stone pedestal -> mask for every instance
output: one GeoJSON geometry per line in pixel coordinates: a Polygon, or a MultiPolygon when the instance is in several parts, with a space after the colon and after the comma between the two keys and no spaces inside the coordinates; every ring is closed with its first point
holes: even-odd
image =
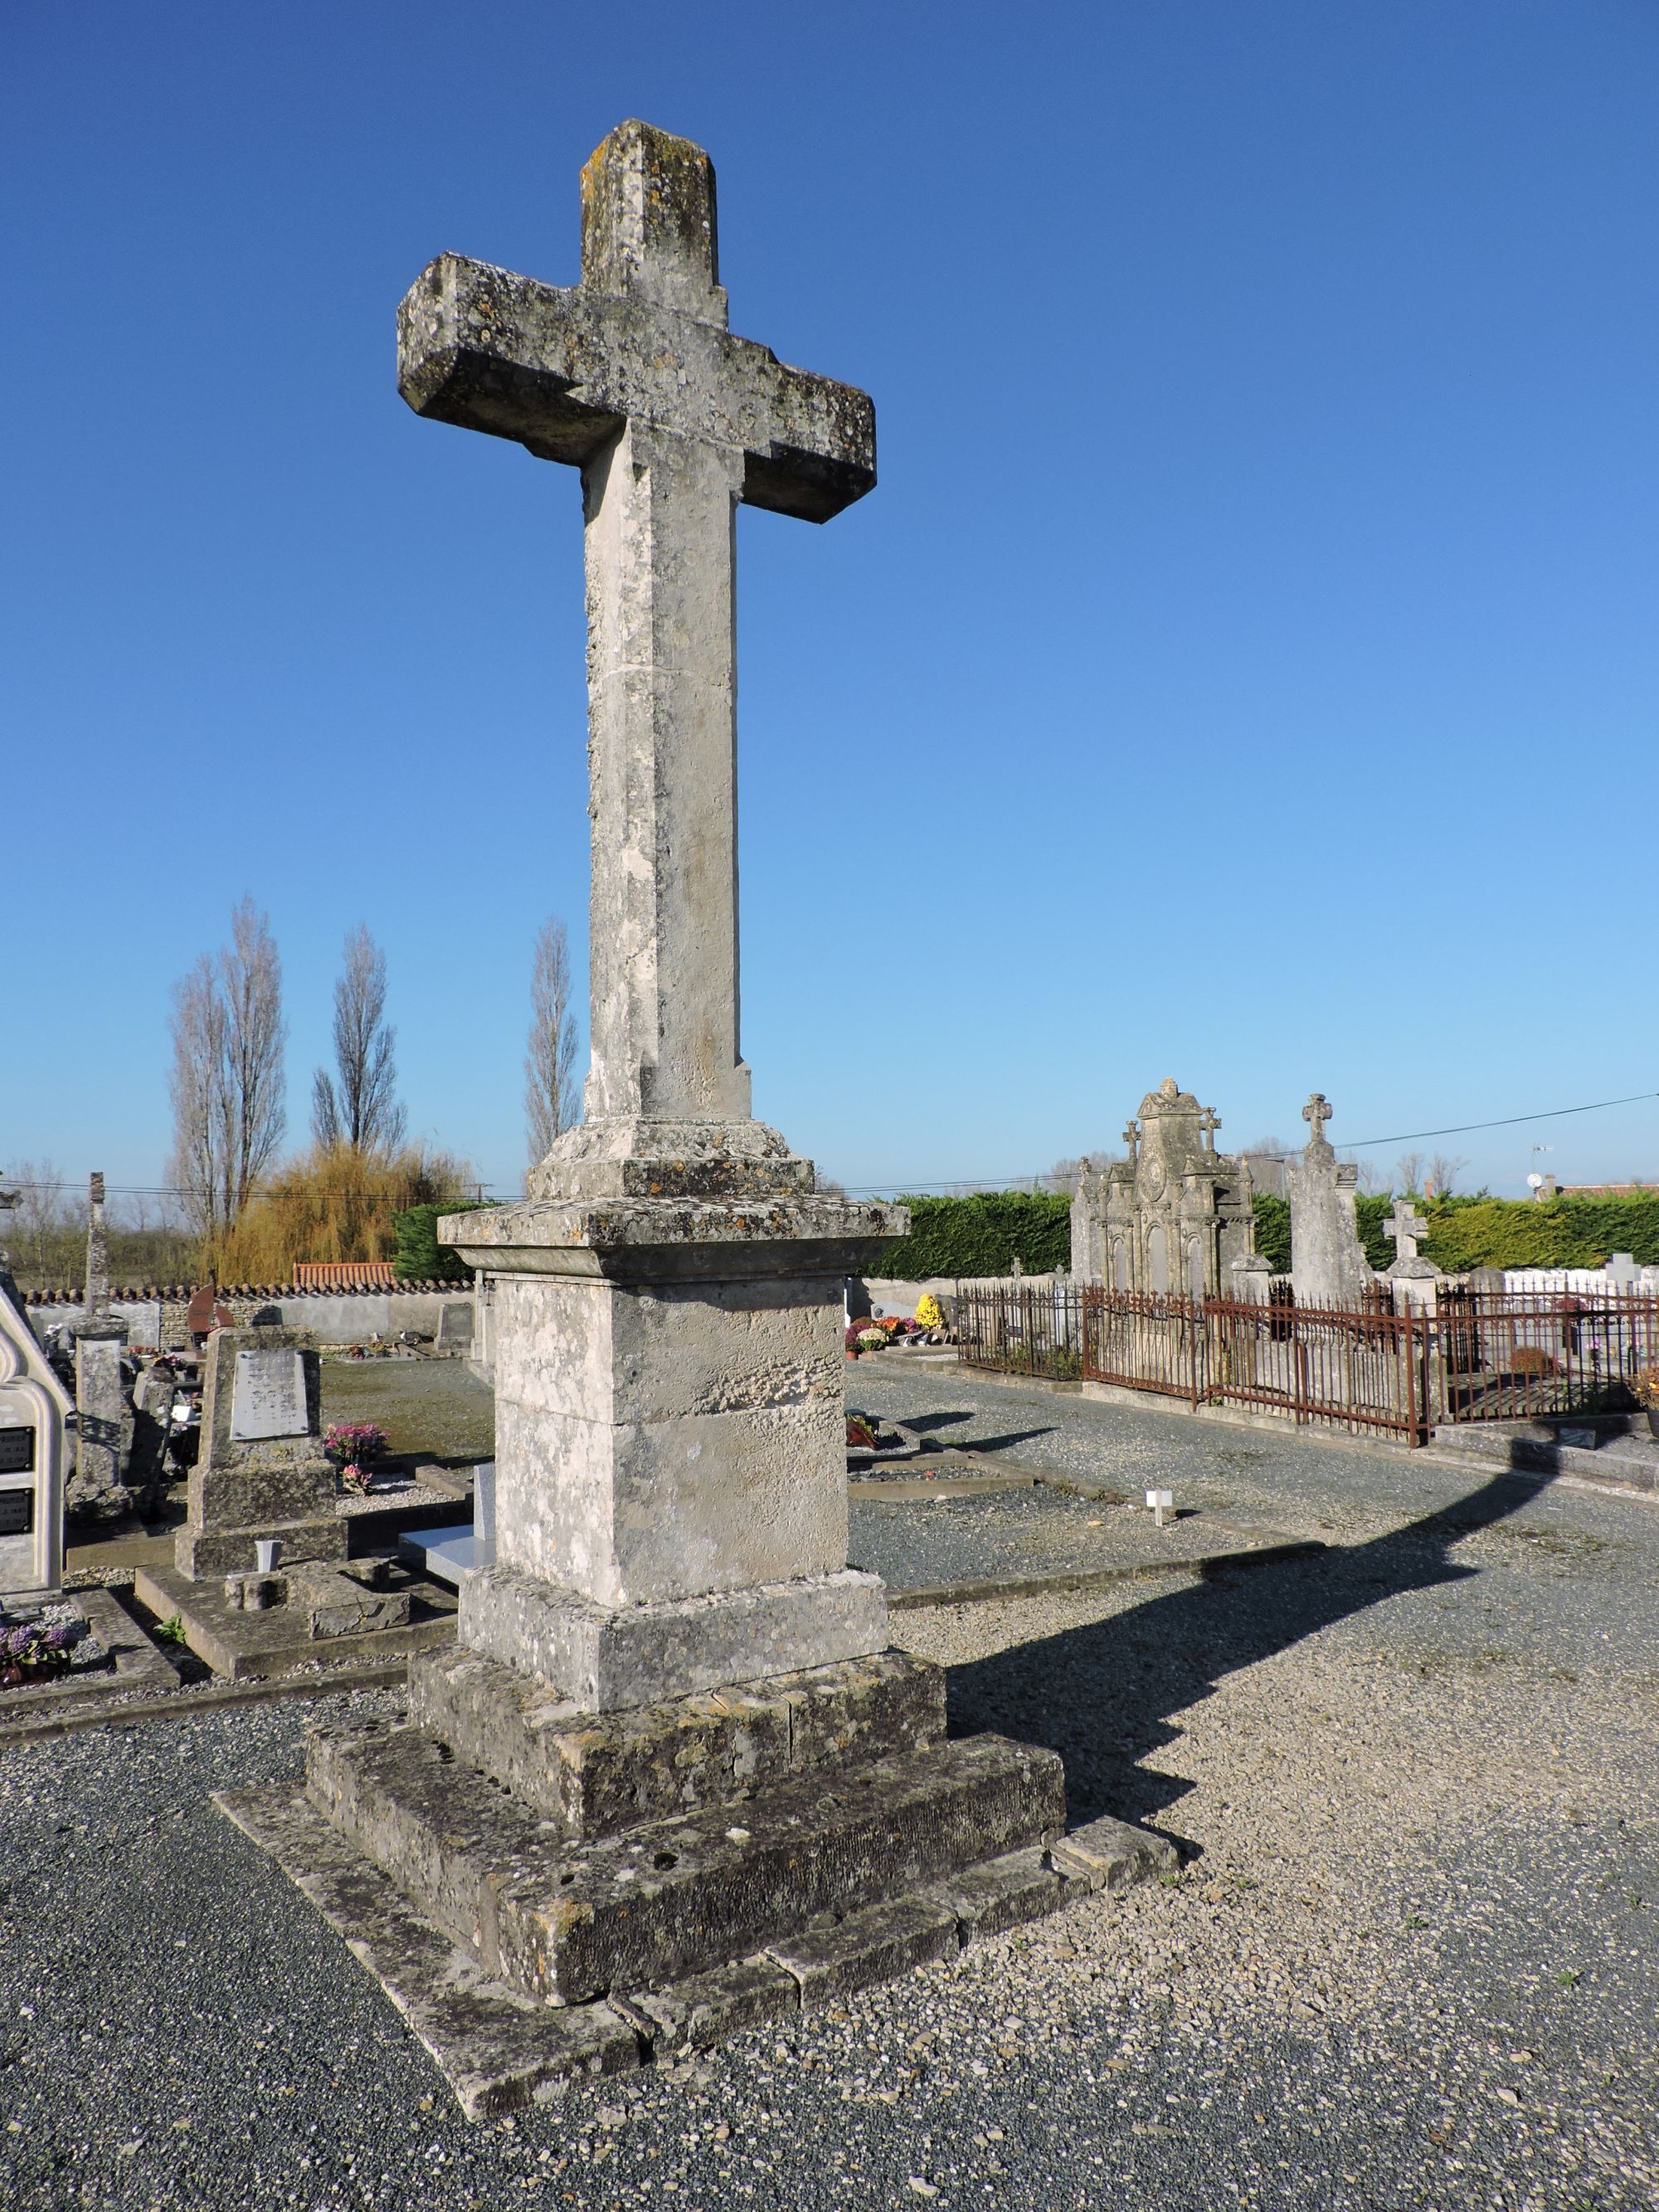
{"type": "MultiPolygon", "coordinates": [[[[443,1231],[495,1280],[496,1564],[463,1588],[460,1635],[471,1647],[543,1675],[595,1711],[864,1656],[885,1644],[885,1599],[877,1579],[848,1571],[841,1297],[845,1273],[891,1230],[894,1209],[848,1204],[794,1186],[743,1197],[696,1194],[698,1182],[738,1179],[743,1156],[727,1153],[724,1178],[707,1139],[696,1166],[651,1160],[657,1195],[547,1198],[449,1220],[443,1231]]],[[[541,1173],[568,1163],[573,1182],[599,1180],[582,1130],[541,1173]]]]}
{"type": "Polygon", "coordinates": [[[84,1522],[117,1519],[126,1511],[131,1500],[121,1473],[124,1405],[120,1364],[126,1327],[116,1316],[95,1311],[76,1329],[75,1347],[76,1422],[76,1468],[67,1488],[66,1508],[70,1518],[84,1522]]]}
{"type": "MultiPolygon", "coordinates": [[[[886,1647],[886,1596],[878,1578],[848,1570],[841,1287],[874,1243],[902,1225],[898,1211],[817,1196],[810,1169],[750,1124],[667,1158],[647,1131],[633,1160],[603,1160],[615,1131],[572,1132],[537,1177],[542,1196],[445,1221],[440,1233],[496,1282],[496,1565],[463,1581],[457,1650],[411,1661],[410,1722],[323,1729],[308,1740],[306,1790],[238,1793],[225,1808],[299,1880],[380,1972],[471,2110],[505,2109],[553,2075],[635,2063],[697,2026],[701,2042],[833,1999],[1081,1894],[1078,1875],[1049,1856],[1064,1831],[1064,1774],[1054,1754],[991,1735],[948,1741],[941,1670],[886,1647]],[[444,1945],[465,1963],[466,2005],[440,1997],[431,1974],[444,1945]],[[772,1188],[740,1190],[763,1138],[776,1148],[772,1188]],[[646,1194],[591,1192],[646,1169],[646,1194]],[[589,1194],[546,1194],[563,1177],[589,1194]]],[[[1146,1838],[1121,1851],[1122,1867],[1150,1868],[1159,1846],[1146,1838]]]]}

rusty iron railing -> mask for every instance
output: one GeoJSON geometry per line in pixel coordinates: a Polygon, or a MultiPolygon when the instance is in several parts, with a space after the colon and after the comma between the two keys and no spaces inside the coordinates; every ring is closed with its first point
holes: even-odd
{"type": "Polygon", "coordinates": [[[1066,1285],[979,1284],[962,1285],[957,1307],[960,1358],[969,1366],[1109,1384],[1182,1401],[1194,1410],[1204,1403],[1231,1403],[1284,1415],[1299,1425],[1317,1424],[1400,1435],[1413,1444],[1425,1441],[1431,1419],[1428,1323],[1419,1316],[1379,1310],[1373,1302],[1351,1310],[1308,1309],[1277,1298],[1271,1304],[1066,1285]]]}
{"type": "Polygon", "coordinates": [[[978,1281],[963,1285],[955,1307],[959,1356],[964,1364],[1007,1372],[1030,1374],[1063,1381],[1082,1378],[1082,1295],[1079,1286],[1071,1283],[1033,1284],[1013,1279],[978,1281]]]}
{"type": "Polygon", "coordinates": [[[1504,1292],[1442,1284],[1437,1294],[1434,1348],[1439,1419],[1454,1423],[1527,1420],[1553,1414],[1631,1412],[1636,1408],[1635,1377],[1644,1368],[1659,1367],[1659,1297],[1644,1291],[1504,1292]]]}
{"type": "Polygon", "coordinates": [[[1351,1307],[1299,1306],[1277,1285],[1269,1304],[1114,1290],[1073,1284],[970,1283],[961,1285],[956,1307],[962,1359],[969,1366],[1109,1384],[1200,1406],[1227,1403],[1279,1414],[1296,1423],[1396,1436],[1420,1445],[1437,1422],[1516,1421],[1548,1415],[1635,1411],[1638,1372],[1659,1366],[1659,1298],[1646,1291],[1512,1294],[1440,1282],[1432,1314],[1395,1299],[1395,1287],[1381,1278],[1351,1307]]]}

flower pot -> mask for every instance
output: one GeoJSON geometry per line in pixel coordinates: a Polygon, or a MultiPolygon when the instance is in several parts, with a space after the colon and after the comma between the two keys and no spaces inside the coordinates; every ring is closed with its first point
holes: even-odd
{"type": "Polygon", "coordinates": [[[1659,1440],[1659,1406],[1650,1406],[1646,1410],[1646,1418],[1650,1435],[1659,1440]]]}

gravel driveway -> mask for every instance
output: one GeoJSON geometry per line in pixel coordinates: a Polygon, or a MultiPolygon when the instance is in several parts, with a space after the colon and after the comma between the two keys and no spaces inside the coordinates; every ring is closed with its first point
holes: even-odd
{"type": "Polygon", "coordinates": [[[9,1753],[0,1769],[0,2203],[56,2207],[487,2208],[512,2204],[1279,2208],[1514,2208],[1520,2212],[1652,2206],[1659,2194],[1654,2021],[1659,2016],[1658,1505],[1080,1403],[940,1373],[860,1371],[852,1395],[883,1414],[967,1413],[956,1436],[1020,1434],[1017,1455],[1133,1487],[1156,1475],[1186,1500],[1329,1543],[1326,1555],[1200,1584],[1172,1579],[1091,1595],[897,1616],[903,1640],[950,1664],[954,1725],[1006,1727],[1064,1752],[1075,1807],[1151,1820],[1188,1847],[1180,1883],[1095,1900],[784,2033],[757,2032],[692,2068],[585,2087],[516,2122],[467,2124],[376,1990],[285,1883],[205,1802],[210,1789],[295,1772],[304,1724],[328,1705],[258,1707],[9,1753]]]}

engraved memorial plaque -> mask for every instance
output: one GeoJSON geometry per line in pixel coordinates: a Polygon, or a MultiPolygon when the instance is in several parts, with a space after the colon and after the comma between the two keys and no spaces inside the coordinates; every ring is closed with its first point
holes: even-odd
{"type": "Polygon", "coordinates": [[[240,1350],[236,1352],[229,1436],[233,1441],[248,1441],[307,1435],[308,1429],[303,1358],[298,1348],[275,1348],[269,1350],[240,1350]]]}
{"type": "Polygon", "coordinates": [[[35,1463],[35,1429],[33,1425],[12,1426],[0,1427],[0,1473],[33,1472],[35,1463]]]}

